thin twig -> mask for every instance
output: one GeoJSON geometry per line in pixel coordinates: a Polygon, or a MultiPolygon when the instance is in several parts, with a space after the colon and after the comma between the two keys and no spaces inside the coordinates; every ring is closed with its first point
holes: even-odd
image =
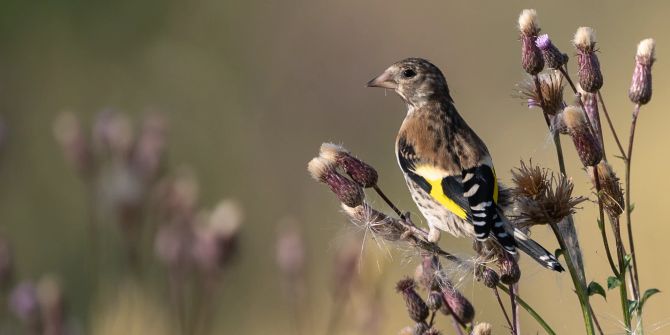
{"type": "MultiPolygon", "coordinates": [[[[551,328],[543,318],[529,305],[519,296],[517,294],[516,298],[516,302],[523,308],[541,325],[548,335],[556,335],[555,331],[551,328]]],[[[511,294],[510,293],[506,286],[502,283],[498,283],[497,287],[507,294],[511,294]]]]}
{"type": "Polygon", "coordinates": [[[374,189],[378,194],[392,209],[402,220],[406,220],[405,214],[401,212],[385,194],[378,185],[374,185],[373,187],[374,189]]]}
{"type": "Polygon", "coordinates": [[[513,326],[512,329],[512,333],[515,335],[519,335],[518,324],[517,306],[516,299],[517,292],[515,288],[514,284],[509,284],[510,292],[510,296],[512,315],[512,322],[513,326]]]}
{"type": "Polygon", "coordinates": [[[627,156],[620,141],[611,119],[607,110],[604,100],[600,91],[598,91],[598,100],[599,100],[607,120],[611,131],[617,145],[620,151],[621,157],[626,161],[628,160],[627,156]]]}
{"type": "MultiPolygon", "coordinates": [[[[628,152],[626,162],[626,174],[625,178],[626,188],[626,207],[627,229],[633,269],[631,277],[633,285],[633,294],[636,301],[639,301],[640,297],[640,290],[636,255],[634,247],[634,241],[632,227],[632,220],[631,187],[631,171],[633,147],[636,125],[641,105],[638,103],[635,107],[632,117],[631,128],[629,138],[628,152]]],[[[638,311],[638,317],[642,314],[638,311]]]]}
{"type": "Polygon", "coordinates": [[[513,332],[515,328],[506,310],[503,302],[496,287],[494,287],[493,290],[495,296],[500,306],[504,316],[509,326],[511,331],[513,332]]]}

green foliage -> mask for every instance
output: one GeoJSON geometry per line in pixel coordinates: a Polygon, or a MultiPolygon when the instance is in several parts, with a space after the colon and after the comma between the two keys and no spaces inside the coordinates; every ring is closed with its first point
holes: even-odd
{"type": "Polygon", "coordinates": [[[590,282],[587,289],[589,294],[587,295],[592,296],[596,294],[600,295],[604,298],[606,299],[606,293],[603,287],[598,283],[594,281],[590,282]]]}
{"type": "Polygon", "coordinates": [[[621,285],[621,281],[617,277],[613,276],[611,276],[607,278],[607,284],[608,290],[611,290],[616,288],[620,286],[621,285]]]}

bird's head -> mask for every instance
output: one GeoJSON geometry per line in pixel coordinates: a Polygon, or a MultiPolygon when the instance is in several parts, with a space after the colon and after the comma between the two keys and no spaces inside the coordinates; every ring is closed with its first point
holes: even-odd
{"type": "Polygon", "coordinates": [[[393,89],[408,105],[419,106],[432,99],[441,98],[446,98],[450,101],[452,100],[450,96],[447,84],[443,74],[437,67],[425,59],[417,58],[407,58],[392,65],[381,74],[367,83],[367,87],[379,87],[393,89]]]}

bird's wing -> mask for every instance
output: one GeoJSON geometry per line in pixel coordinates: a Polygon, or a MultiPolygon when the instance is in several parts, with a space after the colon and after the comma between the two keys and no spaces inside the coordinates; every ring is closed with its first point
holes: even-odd
{"type": "Polygon", "coordinates": [[[402,170],[419,186],[447,209],[459,217],[472,223],[474,228],[475,236],[480,241],[486,240],[492,232],[499,243],[510,252],[514,252],[516,245],[514,237],[506,231],[503,219],[498,212],[498,184],[494,169],[491,167],[490,158],[471,168],[462,170],[458,173],[450,173],[445,169],[421,159],[412,145],[402,138],[398,140],[397,154],[399,163],[402,170]]]}
{"type": "Polygon", "coordinates": [[[469,201],[464,197],[463,187],[461,183],[461,175],[456,174],[450,175],[446,170],[428,163],[420,158],[411,144],[401,138],[398,142],[397,151],[398,163],[405,174],[428,194],[450,211],[462,219],[471,220],[469,201]]]}

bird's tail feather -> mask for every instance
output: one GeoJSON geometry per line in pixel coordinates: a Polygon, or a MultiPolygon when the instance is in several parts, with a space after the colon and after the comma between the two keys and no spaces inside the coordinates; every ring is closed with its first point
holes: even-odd
{"type": "Polygon", "coordinates": [[[558,272],[564,271],[564,269],[559,262],[557,258],[538,243],[533,240],[520,230],[515,228],[514,231],[514,235],[518,248],[523,251],[540,264],[545,267],[558,272]]]}

